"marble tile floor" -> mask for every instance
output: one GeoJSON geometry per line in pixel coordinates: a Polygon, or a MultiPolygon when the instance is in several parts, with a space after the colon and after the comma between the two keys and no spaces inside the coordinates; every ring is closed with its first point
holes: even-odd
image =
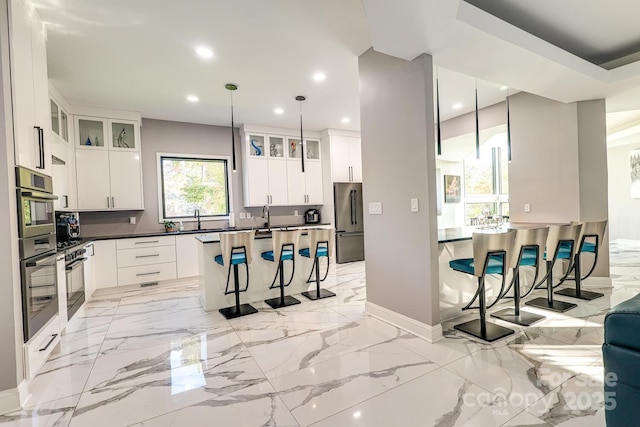
{"type": "Polygon", "coordinates": [[[70,323],[60,344],[30,386],[30,395],[24,410],[0,417],[0,424],[10,426],[323,426],[572,426],[589,427],[604,426],[601,347],[603,318],[610,306],[640,292],[640,242],[620,241],[611,242],[611,272],[614,287],[598,289],[606,296],[590,302],[578,302],[578,308],[561,315],[529,309],[547,315],[547,319],[529,328],[514,327],[517,333],[490,346],[452,329],[462,318],[443,324],[445,338],[434,345],[364,313],[366,294],[363,262],[332,267],[325,286],[337,293],[337,297],[311,302],[300,296],[303,304],[275,310],[259,302],[257,314],[228,321],[216,312],[206,314],[199,305],[197,284],[146,289],[99,297],[87,304],[70,323]]]}

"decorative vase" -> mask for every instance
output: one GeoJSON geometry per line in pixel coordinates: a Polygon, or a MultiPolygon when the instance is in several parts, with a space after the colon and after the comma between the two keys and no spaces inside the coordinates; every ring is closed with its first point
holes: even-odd
{"type": "Polygon", "coordinates": [[[91,146],[92,144],[91,139],[90,141],[90,137],[87,137],[86,142],[85,140],[85,145],[87,146],[91,146]]]}

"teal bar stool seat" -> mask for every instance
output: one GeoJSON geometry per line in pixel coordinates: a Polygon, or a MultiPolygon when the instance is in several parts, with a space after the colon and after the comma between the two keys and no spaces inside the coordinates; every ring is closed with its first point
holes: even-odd
{"type": "MultiPolygon", "coordinates": [[[[547,310],[558,312],[565,312],[577,306],[576,304],[562,301],[554,300],[553,270],[555,263],[559,260],[567,260],[572,263],[573,258],[582,228],[582,224],[570,224],[568,225],[555,225],[549,226],[548,236],[546,241],[544,258],[546,262],[546,280],[547,298],[541,297],[526,301],[525,305],[547,310]],[[570,248],[568,251],[561,249],[561,245],[566,245],[570,248]]],[[[570,265],[567,271],[571,270],[572,266],[570,265]]]]}
{"type": "Polygon", "coordinates": [[[220,233],[220,244],[222,253],[214,257],[215,262],[224,267],[228,267],[227,282],[226,284],[225,295],[233,293],[235,296],[235,305],[230,307],[219,309],[219,312],[228,319],[231,319],[258,312],[255,308],[249,304],[240,304],[240,292],[244,292],[248,289],[249,283],[249,265],[252,261],[252,254],[255,231],[248,231],[244,232],[236,232],[220,233]],[[239,280],[239,265],[244,265],[246,269],[246,285],[244,289],[240,289],[239,280]],[[234,286],[233,290],[229,290],[229,281],[232,268],[234,273],[234,286]]]}
{"type": "Polygon", "coordinates": [[[331,228],[329,229],[308,229],[309,248],[304,248],[299,250],[299,254],[304,257],[313,259],[314,263],[307,283],[315,282],[316,286],[315,292],[305,291],[301,294],[309,299],[314,300],[336,296],[336,294],[328,290],[320,288],[320,282],[325,280],[328,274],[330,258],[332,254],[335,230],[331,228]],[[320,278],[320,258],[326,258],[327,262],[327,268],[323,279],[320,278]],[[315,281],[310,280],[315,270],[315,281]]]}
{"type": "Polygon", "coordinates": [[[299,300],[291,296],[285,296],[284,288],[290,285],[293,279],[295,272],[295,251],[299,244],[301,230],[276,230],[272,231],[272,236],[273,250],[262,252],[261,257],[266,261],[278,263],[278,268],[270,289],[274,289],[278,287],[280,290],[280,297],[273,298],[265,300],[268,305],[275,309],[292,305],[301,304],[299,300]],[[284,261],[290,261],[292,264],[291,276],[286,285],[284,279],[284,261]],[[275,283],[279,277],[279,283],[275,283]]]}
{"type": "MultiPolygon", "coordinates": [[[[585,222],[582,227],[581,235],[579,239],[580,245],[574,256],[573,269],[574,276],[567,279],[575,281],[575,288],[567,288],[557,291],[556,294],[562,295],[584,300],[591,300],[602,297],[604,294],[596,292],[581,290],[581,282],[591,275],[597,265],[598,257],[598,250],[604,238],[604,234],[606,229],[607,220],[592,222],[585,222]],[[586,275],[582,277],[581,264],[581,254],[594,254],[593,265],[586,275]],[[585,239],[595,239],[594,243],[585,239]]],[[[561,245],[561,251],[570,254],[570,249],[565,245],[561,245]]]]}
{"type": "Polygon", "coordinates": [[[543,253],[548,234],[548,227],[535,229],[517,229],[516,233],[510,266],[513,270],[513,279],[512,283],[513,291],[514,307],[501,310],[490,315],[504,321],[524,326],[529,326],[545,318],[546,317],[537,314],[521,311],[520,306],[521,297],[520,276],[520,269],[524,267],[535,267],[535,274],[532,280],[531,290],[535,287],[540,268],[544,261],[543,253]]]}
{"type": "MultiPolygon", "coordinates": [[[[503,276],[503,284],[514,243],[515,231],[509,231],[505,233],[492,234],[488,233],[474,233],[472,237],[473,251],[473,258],[450,260],[450,267],[457,271],[476,276],[478,281],[478,288],[477,297],[479,304],[479,318],[454,326],[455,329],[464,332],[488,342],[492,342],[514,333],[511,329],[486,321],[486,310],[485,275],[490,274],[498,274],[503,276]]],[[[473,300],[465,307],[469,308],[473,300]]]]}

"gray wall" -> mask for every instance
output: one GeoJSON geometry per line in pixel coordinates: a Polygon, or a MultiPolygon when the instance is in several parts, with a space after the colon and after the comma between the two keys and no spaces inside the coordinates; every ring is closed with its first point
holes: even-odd
{"type": "MultiPolygon", "coordinates": [[[[475,112],[471,112],[442,122],[441,127],[442,140],[476,132],[475,116],[475,112]]],[[[502,102],[486,107],[480,109],[478,113],[478,127],[482,130],[506,124],[506,102],[502,102]]],[[[445,150],[444,144],[442,149],[445,150]]]]}
{"type": "MultiPolygon", "coordinates": [[[[606,140],[604,100],[588,101],[566,104],[525,93],[519,93],[510,98],[512,141],[512,161],[509,166],[510,203],[511,222],[540,223],[567,223],[574,220],[594,221],[608,218],[608,182],[606,152],[606,140]],[[524,203],[531,204],[531,213],[524,212],[524,203]]],[[[606,237],[601,247],[604,256],[599,257],[598,267],[594,275],[598,277],[608,276],[608,241],[606,237]]]]}
{"type": "Polygon", "coordinates": [[[433,108],[432,58],[427,55],[422,55],[410,62],[382,54],[370,49],[359,57],[362,151],[367,297],[368,301],[426,324],[435,325],[439,323],[435,164],[433,108]],[[383,215],[368,215],[368,204],[372,202],[383,202],[383,215]],[[410,198],[419,198],[419,213],[410,213],[410,198]]]}
{"type": "Polygon", "coordinates": [[[3,236],[0,240],[0,270],[2,274],[2,286],[0,286],[0,335],[2,342],[0,349],[0,391],[15,389],[23,378],[22,351],[22,333],[20,281],[19,270],[17,208],[16,204],[12,115],[9,66],[7,4],[5,0],[0,0],[0,190],[0,200],[6,201],[0,204],[0,222],[3,226],[3,236]]]}
{"type": "Polygon", "coordinates": [[[609,195],[609,216],[610,220],[609,233],[611,240],[620,239],[627,239],[640,240],[640,218],[637,216],[640,211],[640,199],[631,198],[630,155],[631,151],[640,149],[640,139],[638,142],[631,144],[608,149],[607,161],[608,159],[609,181],[608,187],[609,195]]]}

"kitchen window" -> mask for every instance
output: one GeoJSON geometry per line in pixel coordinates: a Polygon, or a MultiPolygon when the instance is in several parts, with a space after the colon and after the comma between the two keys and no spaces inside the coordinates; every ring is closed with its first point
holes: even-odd
{"type": "Polygon", "coordinates": [[[192,219],[197,208],[202,218],[222,219],[218,217],[227,217],[230,211],[230,186],[228,172],[228,159],[224,157],[213,157],[188,155],[162,154],[158,153],[159,186],[159,203],[160,221],[175,219],[192,219]]]}

